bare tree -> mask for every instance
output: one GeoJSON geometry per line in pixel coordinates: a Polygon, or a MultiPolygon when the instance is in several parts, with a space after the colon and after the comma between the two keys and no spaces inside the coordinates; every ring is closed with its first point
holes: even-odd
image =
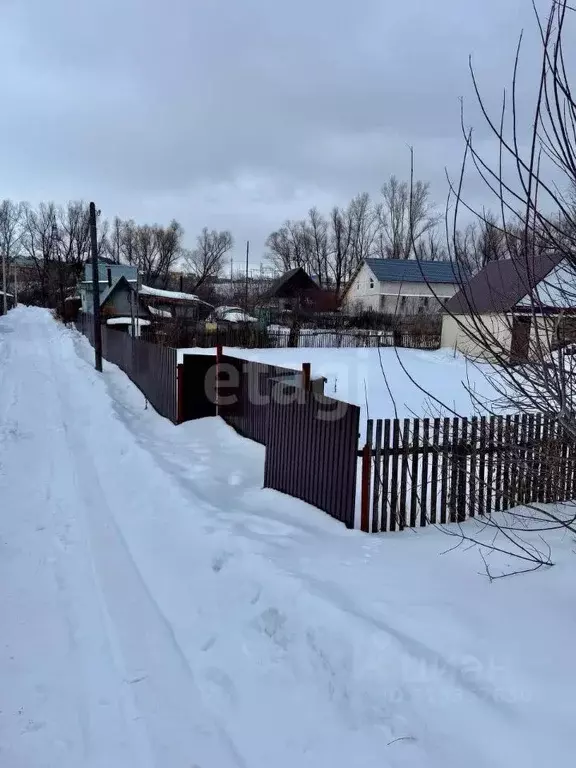
{"type": "Polygon", "coordinates": [[[362,193],[353,198],[348,207],[346,214],[350,235],[350,251],[349,269],[346,278],[354,271],[363,260],[375,255],[379,221],[378,212],[367,193],[362,193]]]}
{"type": "Polygon", "coordinates": [[[439,224],[441,215],[430,202],[429,184],[422,181],[411,183],[399,181],[396,176],[391,176],[389,181],[382,186],[382,201],[377,207],[379,226],[379,254],[382,258],[405,259],[413,257],[423,238],[439,224]]]}
{"type": "MultiPolygon", "coordinates": [[[[535,11],[542,49],[535,107],[528,123],[528,141],[517,98],[522,37],[517,48],[510,93],[505,95],[500,115],[491,117],[478,85],[474,69],[470,64],[474,88],[482,115],[500,150],[496,164],[483,157],[473,141],[473,133],[461,119],[466,150],[459,178],[451,183],[447,222],[451,257],[458,268],[469,259],[464,250],[471,248],[479,265],[506,258],[508,282],[504,288],[486,272],[486,285],[496,306],[512,282],[519,286],[519,298],[499,314],[498,324],[478,304],[471,284],[461,290],[459,312],[448,310],[447,315],[457,326],[468,347],[479,351],[471,360],[485,372],[498,396],[482,403],[471,391],[472,403],[491,414],[505,409],[543,415],[553,425],[545,430],[531,427],[530,439],[537,449],[528,449],[507,431],[505,437],[517,472],[553,488],[557,499],[563,499],[566,472],[572,472],[563,456],[566,440],[571,452],[576,441],[576,359],[563,350],[567,342],[576,340],[573,312],[576,307],[576,220],[571,194],[576,185],[576,106],[565,64],[564,41],[572,9],[565,0],[552,0],[547,19],[535,11]],[[463,185],[470,163],[496,202],[497,217],[473,209],[463,198],[463,185]],[[476,216],[476,228],[463,233],[458,224],[462,208],[476,216]],[[510,341],[522,324],[526,347],[518,358],[510,341]]],[[[524,492],[523,506],[508,511],[502,516],[488,514],[482,522],[492,535],[490,548],[518,558],[520,572],[553,564],[545,532],[561,529],[576,533],[576,506],[543,505],[524,492]]],[[[488,474],[475,478],[500,499],[505,510],[515,498],[514,484],[494,486],[494,478],[488,474]]],[[[462,527],[452,533],[458,540],[486,544],[486,540],[477,540],[475,530],[462,527]]],[[[495,436],[483,435],[490,445],[495,436]]],[[[488,564],[485,572],[493,578],[488,564]]]]}
{"type": "Polygon", "coordinates": [[[205,283],[219,276],[224,268],[224,259],[226,255],[233,247],[233,237],[229,231],[210,231],[205,227],[197,239],[197,245],[195,249],[184,255],[184,260],[189,270],[194,276],[194,284],[192,290],[195,291],[205,283]]]}
{"type": "Polygon", "coordinates": [[[312,252],[310,233],[305,221],[293,221],[288,220],[279,230],[272,233],[268,238],[266,243],[269,250],[266,257],[279,271],[285,272],[298,267],[310,268],[312,252]]]}
{"type": "Polygon", "coordinates": [[[4,199],[0,204],[0,254],[2,262],[2,276],[3,308],[5,313],[7,306],[7,290],[8,272],[15,256],[19,254],[21,247],[22,225],[23,212],[22,205],[15,203],[8,199],[4,199]]]}
{"type": "Polygon", "coordinates": [[[350,222],[349,212],[343,211],[337,207],[333,207],[331,214],[331,252],[330,257],[331,275],[337,297],[340,295],[345,283],[351,272],[351,263],[353,236],[353,232],[350,222]]]}
{"type": "Polygon", "coordinates": [[[53,266],[56,259],[57,234],[57,209],[54,203],[43,203],[35,210],[27,203],[23,203],[23,225],[22,246],[24,250],[35,263],[38,276],[41,302],[45,306],[54,306],[54,271],[53,266]]]}
{"type": "Polygon", "coordinates": [[[120,218],[116,216],[113,221],[106,240],[106,255],[116,263],[120,263],[123,256],[124,244],[123,240],[124,236],[124,223],[120,218]]]}

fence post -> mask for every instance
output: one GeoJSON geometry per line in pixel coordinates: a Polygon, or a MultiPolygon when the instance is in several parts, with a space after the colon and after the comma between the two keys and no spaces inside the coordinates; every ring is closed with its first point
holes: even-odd
{"type": "Polygon", "coordinates": [[[216,365],[215,388],[215,402],[216,416],[219,416],[219,380],[220,366],[222,355],[222,345],[217,343],[216,348],[216,365]]]}
{"type": "Polygon", "coordinates": [[[302,363],[302,384],[304,391],[308,392],[310,390],[311,374],[311,363],[302,363]]]}
{"type": "Polygon", "coordinates": [[[177,424],[183,423],[184,419],[184,364],[177,364],[177,424]]]}
{"type": "Polygon", "coordinates": [[[366,533],[370,533],[370,497],[371,475],[371,463],[372,445],[367,441],[362,450],[362,464],[361,487],[361,530],[366,533]]]}

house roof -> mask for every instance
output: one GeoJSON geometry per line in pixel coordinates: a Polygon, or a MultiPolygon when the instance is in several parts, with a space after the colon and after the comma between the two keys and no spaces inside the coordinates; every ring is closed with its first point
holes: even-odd
{"type": "Polygon", "coordinates": [[[310,289],[320,290],[315,282],[302,267],[298,267],[283,274],[274,281],[266,293],[266,298],[284,298],[288,292],[289,284],[297,278],[310,289]]]}
{"type": "Polygon", "coordinates": [[[141,296],[146,296],[155,298],[159,298],[180,303],[199,303],[211,306],[200,299],[197,295],[187,293],[154,288],[149,286],[142,285],[139,291],[141,296]]]}
{"type": "Polygon", "coordinates": [[[125,288],[130,291],[134,290],[133,287],[126,278],[125,276],[119,276],[112,285],[107,288],[100,296],[100,305],[103,306],[110,297],[120,286],[124,285],[125,288]]]}
{"type": "Polygon", "coordinates": [[[553,269],[559,265],[563,258],[560,254],[549,254],[529,259],[507,259],[490,262],[448,301],[445,306],[446,311],[453,314],[488,313],[496,313],[510,311],[544,279],[553,269]]]}
{"type": "Polygon", "coordinates": [[[409,259],[393,259],[369,258],[364,261],[373,272],[377,280],[381,282],[428,283],[445,283],[456,284],[460,282],[459,270],[449,261],[436,261],[409,259]]]}

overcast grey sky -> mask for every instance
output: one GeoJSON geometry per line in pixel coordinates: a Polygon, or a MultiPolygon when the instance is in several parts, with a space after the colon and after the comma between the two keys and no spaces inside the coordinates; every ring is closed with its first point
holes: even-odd
{"type": "MultiPolygon", "coordinates": [[[[145,223],[181,220],[190,244],[202,226],[231,229],[241,252],[243,240],[250,238],[254,263],[263,252],[265,236],[287,218],[302,217],[313,204],[326,211],[362,190],[375,194],[392,172],[407,179],[409,168],[408,144],[414,145],[418,177],[431,181],[434,198],[442,204],[446,196],[445,165],[457,172],[463,147],[459,125],[459,97],[474,102],[466,59],[472,53],[484,90],[497,99],[509,78],[517,36],[522,27],[535,28],[529,0],[199,0],[1,0],[0,61],[2,76],[0,143],[2,170],[0,197],[30,200],[94,199],[106,217],[118,215],[145,223]]],[[[488,136],[481,122],[475,119],[478,140],[488,136]]],[[[470,195],[480,198],[479,188],[471,186],[470,195]]]]}

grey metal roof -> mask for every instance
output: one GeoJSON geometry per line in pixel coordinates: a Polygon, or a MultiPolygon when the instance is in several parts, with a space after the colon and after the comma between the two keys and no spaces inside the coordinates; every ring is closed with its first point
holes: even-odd
{"type": "Polygon", "coordinates": [[[456,284],[460,283],[458,272],[450,261],[433,261],[410,259],[391,259],[369,258],[364,261],[370,268],[378,281],[385,282],[424,283],[443,283],[456,284]]]}
{"type": "Polygon", "coordinates": [[[452,314],[491,313],[508,312],[528,294],[561,262],[563,257],[559,254],[551,254],[525,259],[507,259],[490,262],[479,272],[457,293],[445,305],[446,311],[452,314]]]}

